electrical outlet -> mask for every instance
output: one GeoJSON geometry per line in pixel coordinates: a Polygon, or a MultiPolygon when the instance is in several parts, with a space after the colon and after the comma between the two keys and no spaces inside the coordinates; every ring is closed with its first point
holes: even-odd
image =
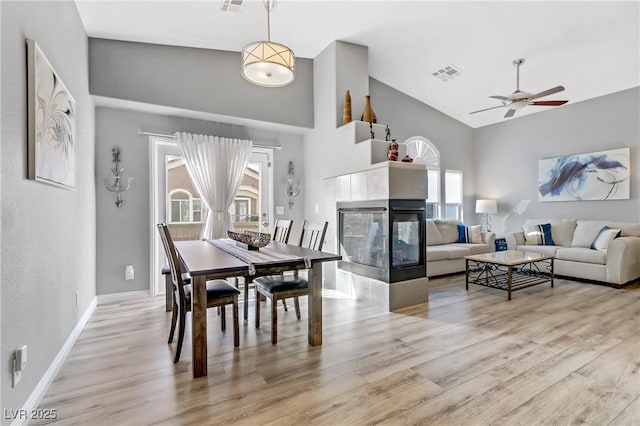
{"type": "Polygon", "coordinates": [[[12,387],[14,387],[18,384],[21,379],[21,375],[22,371],[26,368],[27,362],[27,345],[24,345],[16,350],[13,358],[12,375],[13,376],[12,387]]]}
{"type": "Polygon", "coordinates": [[[125,279],[128,280],[133,280],[134,278],[134,269],[133,265],[127,265],[125,271],[125,279]]]}

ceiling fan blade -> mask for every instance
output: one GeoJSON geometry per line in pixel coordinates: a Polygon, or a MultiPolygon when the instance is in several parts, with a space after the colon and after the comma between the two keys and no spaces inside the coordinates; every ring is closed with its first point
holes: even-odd
{"type": "Polygon", "coordinates": [[[556,87],[537,93],[530,97],[531,100],[539,98],[563,91],[566,89],[562,86],[556,86],[556,87]]]}
{"type": "Polygon", "coordinates": [[[530,103],[529,104],[529,105],[548,106],[558,106],[566,104],[569,100],[554,100],[552,101],[534,101],[530,103]]]}
{"type": "Polygon", "coordinates": [[[495,99],[508,101],[512,99],[509,98],[504,96],[495,95],[493,96],[489,96],[489,98],[493,98],[495,99]]]}
{"type": "Polygon", "coordinates": [[[499,105],[499,106],[492,107],[479,110],[471,112],[468,114],[472,114],[485,111],[503,107],[503,105],[499,105]]]}
{"type": "Polygon", "coordinates": [[[512,109],[509,109],[505,115],[504,114],[504,118],[509,118],[513,116],[515,114],[516,110],[512,109]]]}

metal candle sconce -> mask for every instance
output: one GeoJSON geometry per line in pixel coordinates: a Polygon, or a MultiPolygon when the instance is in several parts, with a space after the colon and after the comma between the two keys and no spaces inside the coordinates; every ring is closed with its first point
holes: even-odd
{"type": "Polygon", "coordinates": [[[129,177],[125,188],[120,183],[121,175],[124,171],[124,168],[120,167],[120,159],[121,151],[118,146],[114,146],[112,150],[112,162],[114,163],[114,167],[110,169],[114,175],[114,181],[112,185],[108,185],[108,181],[105,177],[104,182],[105,187],[108,191],[116,193],[116,199],[115,204],[119,209],[125,201],[121,197],[121,193],[126,192],[130,188],[133,178],[129,177]]]}
{"type": "Polygon", "coordinates": [[[300,192],[300,187],[294,185],[294,166],[291,160],[288,165],[288,173],[287,186],[284,191],[289,198],[289,208],[293,207],[294,203],[292,199],[293,198],[298,196],[300,192]]]}

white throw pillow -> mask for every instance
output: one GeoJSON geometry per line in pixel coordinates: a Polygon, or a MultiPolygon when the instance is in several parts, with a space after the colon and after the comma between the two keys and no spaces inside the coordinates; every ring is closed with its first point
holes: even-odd
{"type": "Polygon", "coordinates": [[[614,239],[620,235],[622,229],[615,228],[611,228],[604,226],[599,233],[591,245],[590,249],[601,250],[607,250],[608,246],[614,239]]]}
{"type": "Polygon", "coordinates": [[[483,243],[481,231],[482,227],[481,225],[469,226],[459,224],[457,225],[459,234],[457,242],[462,243],[470,243],[481,244],[483,243]]]}
{"type": "Polygon", "coordinates": [[[551,232],[552,227],[550,223],[541,224],[531,225],[529,224],[522,227],[525,239],[525,245],[555,245],[551,232]]]}

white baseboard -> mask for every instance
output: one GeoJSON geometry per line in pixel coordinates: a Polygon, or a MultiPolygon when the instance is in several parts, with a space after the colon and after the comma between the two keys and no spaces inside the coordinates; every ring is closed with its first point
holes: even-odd
{"type": "Polygon", "coordinates": [[[148,290],[144,290],[142,291],[137,291],[118,293],[99,295],[97,297],[97,301],[98,305],[120,302],[119,301],[129,300],[139,298],[147,298],[151,296],[148,290]]]}
{"type": "MultiPolygon", "coordinates": [[[[55,378],[86,324],[93,313],[97,305],[97,299],[95,296],[79,320],[55,358],[27,400],[22,408],[22,413],[29,413],[37,408],[49,387],[55,378]]],[[[12,422],[12,426],[25,424],[28,420],[27,418],[18,418],[12,422]]]]}

